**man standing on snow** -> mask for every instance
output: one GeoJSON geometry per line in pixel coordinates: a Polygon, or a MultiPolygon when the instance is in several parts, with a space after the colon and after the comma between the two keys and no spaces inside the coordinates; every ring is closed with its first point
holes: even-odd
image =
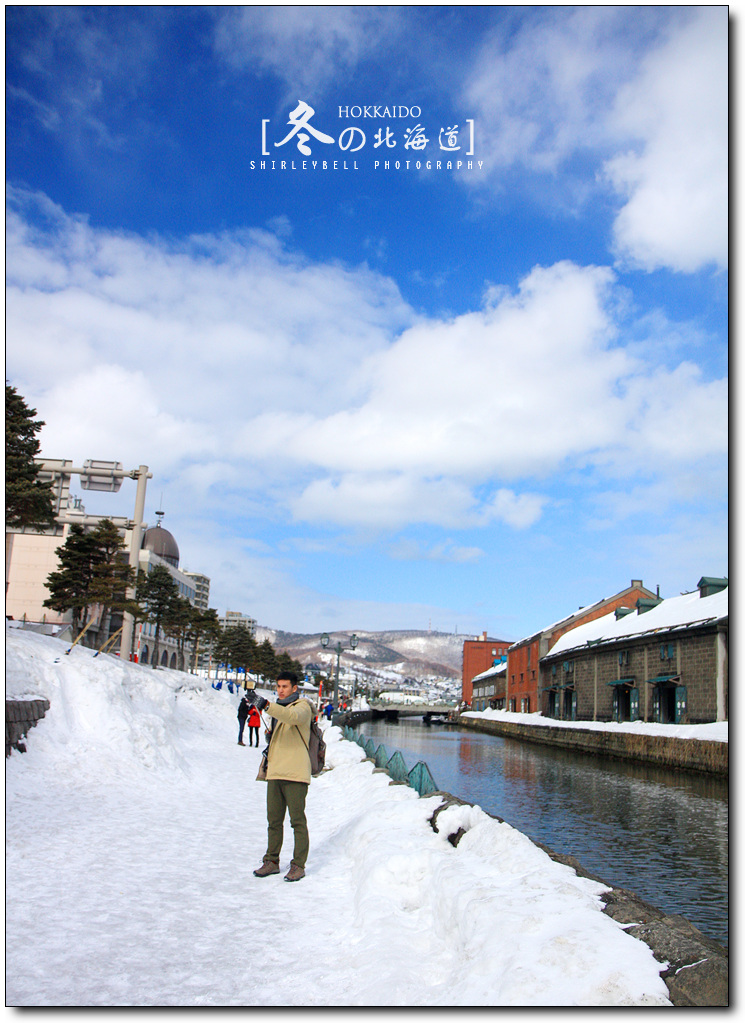
{"type": "Polygon", "coordinates": [[[309,844],[305,805],[311,774],[310,754],[308,750],[313,712],[309,702],[300,698],[297,675],[287,670],[276,682],[278,700],[272,703],[250,690],[247,699],[261,711],[266,711],[273,719],[268,749],[267,796],[268,843],[262,866],[253,871],[258,878],[280,873],[279,860],[282,845],[285,813],[289,810],[290,822],[294,835],[294,850],[290,868],[285,877],[285,881],[297,881],[304,877],[309,844]]]}
{"type": "Polygon", "coordinates": [[[244,695],[240,702],[238,709],[237,716],[239,723],[238,745],[244,746],[243,735],[246,722],[249,715],[249,708],[250,704],[246,696],[244,695]]]}

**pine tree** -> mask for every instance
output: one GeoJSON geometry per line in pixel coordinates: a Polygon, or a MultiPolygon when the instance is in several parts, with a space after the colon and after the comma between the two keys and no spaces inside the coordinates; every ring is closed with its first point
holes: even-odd
{"type": "Polygon", "coordinates": [[[107,624],[108,616],[112,613],[134,612],[138,610],[135,601],[128,596],[128,589],[134,585],[135,571],[129,564],[125,552],[125,542],[115,524],[109,519],[102,519],[91,532],[91,536],[95,538],[100,559],[94,569],[90,592],[91,601],[101,606],[101,629],[107,624]]]}
{"type": "Polygon", "coordinates": [[[49,574],[46,584],[51,596],[44,601],[44,605],[64,614],[68,611],[72,611],[72,626],[74,637],[79,634],[82,623],[88,619],[89,610],[93,600],[90,593],[98,558],[98,548],[92,533],[87,533],[81,524],[76,523],[71,526],[66,542],[56,550],[61,567],[49,574]]]}
{"type": "Polygon", "coordinates": [[[277,678],[277,660],[276,653],[270,641],[266,638],[258,647],[256,661],[256,670],[268,681],[274,682],[277,678]]]}
{"type": "Polygon", "coordinates": [[[241,669],[245,672],[254,671],[257,651],[256,643],[247,628],[241,625],[221,628],[216,645],[216,652],[219,658],[236,673],[241,669]]]}
{"type": "Polygon", "coordinates": [[[228,630],[233,634],[231,638],[232,644],[232,665],[237,670],[242,669],[247,675],[256,670],[257,654],[258,648],[256,642],[248,629],[244,626],[239,626],[228,630]]]}
{"type": "Polygon", "coordinates": [[[178,596],[171,604],[167,611],[162,623],[164,634],[176,640],[178,656],[178,670],[184,671],[185,665],[185,645],[191,633],[198,611],[186,598],[178,596]]]}
{"type": "Polygon", "coordinates": [[[297,675],[300,680],[304,677],[304,670],[299,662],[291,657],[291,656],[286,650],[277,656],[277,663],[278,677],[283,673],[288,671],[297,675]]]}
{"type": "Polygon", "coordinates": [[[102,519],[93,530],[86,531],[79,522],[72,525],[65,543],[56,551],[61,567],[49,575],[47,583],[50,595],[43,604],[61,613],[72,611],[73,633],[77,634],[88,618],[92,608],[97,605],[100,609],[100,627],[102,631],[109,613],[136,610],[126,590],[132,585],[134,572],[123,556],[125,544],[117,528],[110,519],[102,519]]]}
{"type": "Polygon", "coordinates": [[[159,641],[163,623],[167,620],[173,604],[180,598],[177,585],[171,574],[164,565],[156,565],[148,572],[140,571],[137,586],[137,599],[146,611],[148,621],[155,625],[155,632],[153,652],[150,662],[153,667],[158,667],[159,641]]]}
{"type": "Polygon", "coordinates": [[[54,504],[51,483],[44,483],[38,480],[39,466],[34,460],[40,446],[36,435],[45,424],[39,420],[35,420],[36,410],[28,407],[15,388],[6,384],[6,479],[5,502],[6,528],[28,528],[43,529],[54,525],[54,504]]]}
{"type": "Polygon", "coordinates": [[[209,650],[210,646],[214,643],[219,635],[220,627],[217,611],[213,608],[209,608],[203,611],[199,611],[194,617],[188,639],[192,647],[190,671],[195,672],[200,641],[204,640],[205,649],[209,650]]]}

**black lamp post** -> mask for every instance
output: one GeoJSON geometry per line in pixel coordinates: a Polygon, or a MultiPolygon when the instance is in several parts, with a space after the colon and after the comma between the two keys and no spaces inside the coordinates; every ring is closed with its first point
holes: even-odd
{"type": "MultiPolygon", "coordinates": [[[[345,649],[339,640],[333,649],[336,653],[337,657],[334,693],[334,707],[338,712],[338,707],[339,699],[338,695],[339,685],[339,674],[340,658],[341,652],[345,649]]],[[[357,646],[359,641],[357,636],[354,633],[349,640],[349,646],[354,650],[357,646]]],[[[330,639],[328,634],[324,633],[321,637],[321,644],[324,649],[329,645],[330,639]]]]}

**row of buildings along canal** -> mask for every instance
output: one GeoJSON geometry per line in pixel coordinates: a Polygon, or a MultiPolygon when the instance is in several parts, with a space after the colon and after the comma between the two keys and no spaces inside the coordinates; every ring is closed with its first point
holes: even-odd
{"type": "MultiPolygon", "coordinates": [[[[727,774],[708,774],[586,755],[460,728],[475,719],[451,718],[451,728],[424,728],[404,719],[396,725],[379,717],[359,725],[377,743],[428,764],[439,786],[496,814],[534,839],[564,854],[576,856],[583,866],[612,884],[626,887],[669,913],[683,915],[716,941],[728,943],[727,774]]],[[[646,721],[672,725],[723,722],[728,719],[728,580],[703,576],[693,591],[664,600],[633,579],[629,588],[582,609],[515,644],[483,636],[464,642],[461,710],[501,710],[578,722],[646,721]]]]}
{"type": "Polygon", "coordinates": [[[624,590],[584,608],[515,643],[489,638],[485,632],[480,638],[463,642],[462,707],[474,710],[494,709],[525,713],[541,712],[545,717],[582,721],[651,721],[674,724],[703,723],[728,720],[728,579],[702,576],[694,591],[664,600],[635,580],[624,590]]]}

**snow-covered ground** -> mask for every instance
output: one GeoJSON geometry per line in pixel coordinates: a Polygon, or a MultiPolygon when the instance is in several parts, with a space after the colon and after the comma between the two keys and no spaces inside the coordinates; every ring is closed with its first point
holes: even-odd
{"type": "Polygon", "coordinates": [[[628,732],[639,734],[668,736],[676,738],[728,742],[728,721],[689,725],[679,725],[640,721],[630,722],[604,722],[560,720],[544,716],[539,712],[529,714],[490,709],[482,711],[470,711],[462,713],[461,717],[471,717],[476,719],[502,721],[513,724],[534,725],[562,728],[628,732]]]}
{"type": "MultiPolygon", "coordinates": [[[[427,823],[441,799],[426,798],[374,771],[361,749],[328,727],[328,771],[311,783],[308,801],[311,852],[304,881],[287,885],[281,875],[259,880],[252,875],[265,849],[265,786],[254,781],[260,749],[237,746],[236,695],[213,689],[196,676],[139,667],[77,647],[68,656],[59,640],[13,630],[6,635],[7,691],[10,696],[47,696],[52,709],[28,734],[26,754],[14,753],[6,762],[6,1004],[13,1006],[222,1006],[295,1007],[669,1005],[665,985],[650,949],[601,912],[604,887],[556,863],[518,832],[475,807],[453,806],[439,815],[439,834],[427,823]],[[467,832],[455,848],[446,839],[461,827],[467,832]]],[[[288,827],[281,867],[289,866],[291,839],[288,827]]]]}

